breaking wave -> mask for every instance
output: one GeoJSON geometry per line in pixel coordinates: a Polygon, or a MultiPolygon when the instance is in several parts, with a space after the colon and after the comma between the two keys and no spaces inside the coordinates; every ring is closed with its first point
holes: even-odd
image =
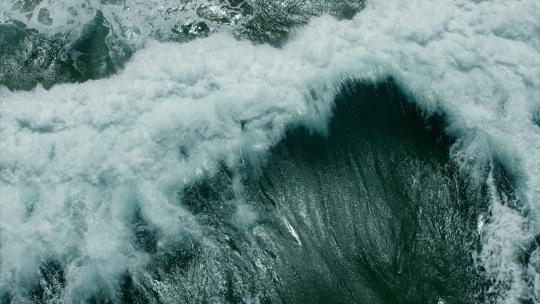
{"type": "Polygon", "coordinates": [[[66,77],[68,83],[32,87],[43,78],[33,78],[20,87],[5,80],[0,88],[0,293],[4,302],[82,302],[86,301],[163,302],[345,302],[534,303],[540,300],[539,206],[540,202],[540,128],[537,123],[540,106],[540,7],[537,1],[445,1],[433,2],[371,1],[353,18],[343,21],[327,15],[313,18],[302,28],[288,28],[288,41],[274,46],[239,39],[226,30],[182,43],[146,40],[116,70],[93,77],[66,77]]]}

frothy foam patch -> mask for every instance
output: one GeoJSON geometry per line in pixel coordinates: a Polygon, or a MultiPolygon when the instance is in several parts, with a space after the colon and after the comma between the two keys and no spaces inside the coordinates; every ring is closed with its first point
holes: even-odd
{"type": "MultiPolygon", "coordinates": [[[[292,124],[303,124],[324,133],[340,78],[353,77],[376,81],[391,75],[429,112],[444,111],[449,119],[448,132],[462,139],[453,153],[457,162],[470,171],[490,157],[497,157],[514,170],[524,210],[515,210],[493,189],[491,215],[483,226],[483,248],[478,255],[500,296],[500,302],[515,303],[520,298],[538,300],[540,276],[537,268],[518,263],[518,249],[530,243],[539,231],[540,183],[540,129],[534,122],[534,114],[540,103],[540,17],[540,5],[535,1],[440,1],[436,3],[395,1],[372,1],[354,20],[339,22],[329,17],[316,18],[281,49],[238,41],[225,33],[181,45],[152,43],[135,56],[120,75],[80,84],[58,85],[49,90],[37,88],[30,92],[12,92],[0,87],[0,183],[0,290],[10,290],[16,299],[25,298],[39,276],[40,265],[50,262],[60,264],[66,278],[62,299],[67,302],[79,301],[101,292],[113,295],[119,287],[118,280],[124,273],[142,273],[152,255],[138,243],[135,229],[137,221],[143,220],[156,231],[159,251],[188,237],[205,238],[193,217],[178,203],[176,194],[179,189],[213,172],[224,163],[234,169],[242,155],[261,155],[281,138],[286,127],[292,124]]],[[[538,256],[538,248],[531,256],[538,256]]]]}

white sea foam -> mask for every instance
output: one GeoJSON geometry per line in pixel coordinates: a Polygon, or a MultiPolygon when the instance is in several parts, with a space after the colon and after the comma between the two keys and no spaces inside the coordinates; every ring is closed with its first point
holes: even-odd
{"type": "Polygon", "coordinates": [[[449,119],[448,132],[462,138],[452,155],[468,171],[487,157],[498,157],[516,176],[518,191],[528,213],[513,209],[498,195],[492,194],[491,216],[483,224],[483,248],[477,255],[494,281],[502,303],[517,303],[519,297],[539,300],[540,275],[533,262],[527,268],[518,262],[517,254],[540,230],[540,129],[533,121],[533,113],[540,108],[540,4],[536,0],[513,1],[372,1],[354,20],[340,22],[328,17],[317,18],[295,33],[290,42],[280,49],[238,41],[225,33],[181,45],[152,43],[135,55],[123,72],[110,78],[83,83],[58,85],[47,91],[39,87],[30,92],[12,92],[0,87],[0,247],[0,290],[13,290],[20,299],[38,274],[38,265],[46,261],[57,261],[64,267],[67,280],[62,296],[66,303],[90,296],[99,288],[114,294],[118,278],[127,271],[137,273],[148,262],[149,255],[135,245],[132,224],[137,213],[158,231],[162,248],[187,236],[203,237],[192,216],[177,203],[175,193],[179,188],[215,171],[221,161],[234,168],[241,155],[260,154],[278,141],[289,124],[303,124],[324,133],[338,83],[344,76],[376,80],[392,75],[426,111],[444,111],[449,119]]]}

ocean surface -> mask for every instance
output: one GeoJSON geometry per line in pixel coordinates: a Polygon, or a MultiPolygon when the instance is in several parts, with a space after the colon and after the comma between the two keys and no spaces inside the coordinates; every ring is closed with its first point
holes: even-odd
{"type": "Polygon", "coordinates": [[[425,303],[444,304],[479,303],[540,304],[540,4],[539,0],[492,1],[454,0],[147,0],[0,0],[0,303],[425,303]]]}

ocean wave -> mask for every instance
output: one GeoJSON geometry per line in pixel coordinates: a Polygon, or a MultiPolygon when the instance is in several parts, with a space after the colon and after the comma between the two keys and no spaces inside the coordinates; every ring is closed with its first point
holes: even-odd
{"type": "MultiPolygon", "coordinates": [[[[535,121],[540,99],[539,6],[536,1],[494,2],[442,1],[427,4],[421,1],[372,1],[353,19],[340,21],[328,16],[312,19],[306,27],[295,30],[290,40],[279,48],[238,40],[225,32],[182,44],[150,42],[137,52],[118,75],[77,84],[58,84],[47,90],[39,86],[27,92],[0,88],[0,151],[1,210],[0,289],[22,303],[43,276],[37,270],[46,262],[56,266],[62,273],[60,299],[69,302],[89,298],[101,291],[113,298],[125,273],[140,277],[156,253],[140,245],[133,226],[134,218],[141,218],[154,231],[158,253],[197,240],[210,247],[198,220],[177,196],[179,191],[213,175],[223,166],[235,171],[247,157],[263,165],[270,148],[280,141],[289,127],[303,126],[322,135],[326,132],[336,96],[343,79],[351,78],[374,83],[391,76],[426,114],[443,113],[447,123],[445,133],[459,140],[452,146],[452,158],[459,168],[479,184],[491,185],[489,212],[481,222],[481,248],[473,253],[484,270],[499,303],[515,303],[521,300],[538,301],[540,288],[539,251],[533,244],[539,231],[540,171],[540,129],[535,121]],[[497,187],[493,160],[499,161],[513,179],[515,198],[502,195],[497,187]],[[529,248],[527,263],[521,259],[523,248],[529,248]]],[[[252,222],[257,215],[248,209],[243,211],[252,222]]]]}

